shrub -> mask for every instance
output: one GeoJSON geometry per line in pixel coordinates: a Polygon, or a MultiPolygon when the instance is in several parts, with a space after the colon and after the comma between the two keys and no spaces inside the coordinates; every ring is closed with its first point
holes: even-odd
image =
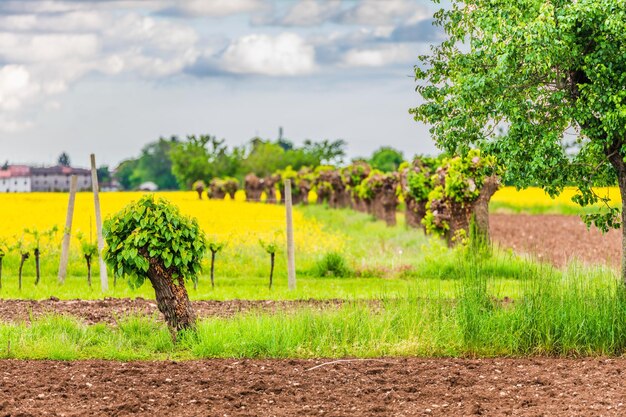
{"type": "Polygon", "coordinates": [[[314,270],[316,276],[325,277],[347,277],[353,274],[348,264],[343,255],[337,252],[327,252],[316,264],[314,270]]]}

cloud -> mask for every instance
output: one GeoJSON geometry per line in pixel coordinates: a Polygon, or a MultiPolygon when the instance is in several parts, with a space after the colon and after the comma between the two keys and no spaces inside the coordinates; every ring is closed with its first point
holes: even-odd
{"type": "Polygon", "coordinates": [[[417,56],[415,46],[403,44],[395,45],[380,45],[368,48],[357,48],[347,51],[344,55],[341,61],[341,65],[347,67],[382,67],[400,63],[409,63],[416,60],[417,56]]]}
{"type": "Polygon", "coordinates": [[[300,0],[279,16],[262,17],[255,20],[257,24],[279,26],[311,26],[332,23],[343,25],[382,26],[394,26],[398,24],[410,24],[426,18],[430,16],[428,9],[412,0],[365,0],[349,3],[336,0],[300,0]]]}
{"type": "Polygon", "coordinates": [[[24,101],[28,99],[38,92],[40,86],[32,82],[31,76],[27,69],[23,66],[17,65],[7,65],[0,68],[0,109],[5,110],[15,110],[20,108],[24,101]]]}
{"type": "Polygon", "coordinates": [[[341,2],[338,0],[330,0],[323,2],[315,0],[301,0],[286,11],[282,16],[268,17],[258,19],[255,23],[278,26],[313,26],[321,24],[336,17],[341,10],[341,2]]]}
{"type": "Polygon", "coordinates": [[[441,27],[433,25],[435,19],[424,19],[426,20],[421,20],[415,23],[399,26],[394,29],[389,38],[392,42],[431,42],[440,41],[445,38],[445,33],[441,27]]]}
{"type": "Polygon", "coordinates": [[[259,10],[265,7],[261,0],[177,0],[174,4],[159,11],[159,14],[165,15],[198,17],[202,16],[207,17],[221,17],[251,12],[259,10]]]}
{"type": "Polygon", "coordinates": [[[45,34],[37,35],[0,32],[0,61],[15,63],[30,63],[47,62],[72,58],[83,59],[89,59],[94,57],[98,54],[99,46],[99,40],[94,34],[45,34]]]}
{"type": "Polygon", "coordinates": [[[234,41],[226,48],[221,57],[221,67],[225,72],[237,74],[258,74],[272,76],[291,76],[307,74],[312,72],[316,69],[315,58],[315,50],[313,46],[306,43],[304,39],[297,34],[285,33],[274,37],[268,35],[258,34],[247,35],[234,41]]]}

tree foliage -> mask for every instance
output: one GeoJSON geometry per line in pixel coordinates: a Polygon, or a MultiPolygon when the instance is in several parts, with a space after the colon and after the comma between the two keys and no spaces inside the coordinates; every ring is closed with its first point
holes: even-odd
{"type": "Polygon", "coordinates": [[[128,275],[131,287],[140,287],[146,278],[150,260],[153,259],[162,264],[169,272],[172,278],[182,277],[186,279],[193,279],[200,271],[200,263],[206,248],[204,235],[200,229],[196,220],[182,215],[176,207],[163,198],[156,200],[153,195],[146,195],[139,200],[128,205],[122,210],[105,221],[103,229],[107,246],[104,252],[104,259],[118,276],[128,275]]]}
{"type": "Polygon", "coordinates": [[[383,146],[374,152],[369,162],[373,169],[377,169],[383,172],[392,172],[397,170],[404,160],[403,153],[391,147],[387,146],[383,146]]]}
{"type": "MultiPolygon", "coordinates": [[[[427,55],[420,57],[421,65],[415,68],[416,79],[420,81],[417,90],[425,102],[412,110],[416,120],[431,124],[431,134],[439,146],[452,153],[466,154],[472,146],[477,146],[494,155],[506,168],[503,180],[521,187],[540,185],[551,195],[558,194],[564,186],[572,184],[579,188],[574,200],[583,206],[599,202],[600,198],[593,192],[592,185],[614,183],[618,177],[623,198],[626,192],[626,31],[626,0],[522,0],[513,2],[502,0],[452,0],[451,8],[436,13],[437,24],[443,26],[449,38],[427,55]]],[[[586,219],[602,228],[618,227],[617,211],[607,206],[605,211],[586,219]]]]}

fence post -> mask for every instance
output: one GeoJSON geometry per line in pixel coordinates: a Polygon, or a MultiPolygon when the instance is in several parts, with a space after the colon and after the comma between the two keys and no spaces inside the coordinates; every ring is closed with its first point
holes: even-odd
{"type": "Polygon", "coordinates": [[[291,180],[287,179],[285,182],[285,196],[286,218],[287,243],[288,285],[289,290],[296,290],[295,258],[295,252],[293,230],[292,198],[291,187],[291,180]]]}
{"type": "Polygon", "coordinates": [[[108,291],[108,281],[106,265],[102,256],[102,252],[104,248],[104,243],[102,231],[102,222],[99,197],[99,190],[96,166],[95,155],[91,153],[91,165],[92,187],[94,198],[96,224],[98,249],[99,267],[100,271],[101,287],[102,292],[108,291]]]}
{"type": "Polygon", "coordinates": [[[72,175],[70,179],[69,200],[63,239],[62,244],[62,250],[58,275],[58,281],[60,284],[64,283],[67,273],[67,267],[68,263],[72,224],[75,202],[75,198],[77,190],[77,175],[72,175]]]}

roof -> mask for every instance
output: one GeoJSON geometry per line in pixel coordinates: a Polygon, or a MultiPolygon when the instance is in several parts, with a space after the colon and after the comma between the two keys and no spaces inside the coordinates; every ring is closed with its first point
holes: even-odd
{"type": "Polygon", "coordinates": [[[26,165],[11,165],[5,170],[0,169],[0,178],[28,177],[34,175],[76,175],[87,176],[91,175],[91,171],[89,169],[75,168],[65,166],[43,167],[30,167],[26,165]]]}
{"type": "Polygon", "coordinates": [[[58,165],[53,167],[34,167],[30,169],[32,175],[90,175],[91,171],[87,169],[78,168],[74,168],[65,166],[58,165]]]}
{"type": "Polygon", "coordinates": [[[5,170],[0,169],[0,178],[26,177],[30,176],[31,172],[31,167],[24,165],[11,165],[5,170]]]}

